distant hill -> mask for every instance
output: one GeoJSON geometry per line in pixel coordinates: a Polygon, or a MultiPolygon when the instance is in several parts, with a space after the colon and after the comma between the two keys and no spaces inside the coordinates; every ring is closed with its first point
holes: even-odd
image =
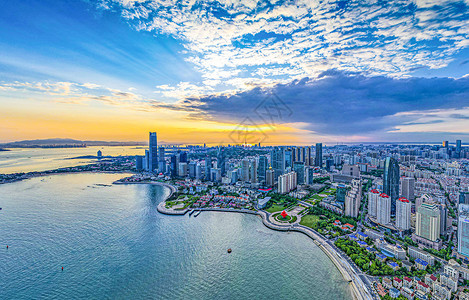
{"type": "Polygon", "coordinates": [[[75,147],[98,146],[142,146],[147,144],[143,142],[129,142],[107,141],[86,141],[64,138],[53,138],[51,139],[45,139],[29,140],[17,141],[8,143],[0,144],[0,148],[32,148],[36,147],[41,148],[60,148],[75,147]]]}

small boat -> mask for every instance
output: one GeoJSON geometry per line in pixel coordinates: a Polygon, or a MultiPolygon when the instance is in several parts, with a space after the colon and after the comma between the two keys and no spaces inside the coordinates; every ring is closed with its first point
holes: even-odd
{"type": "Polygon", "coordinates": [[[232,251],[232,249],[230,248],[226,251],[229,253],[233,252],[232,251]]]}

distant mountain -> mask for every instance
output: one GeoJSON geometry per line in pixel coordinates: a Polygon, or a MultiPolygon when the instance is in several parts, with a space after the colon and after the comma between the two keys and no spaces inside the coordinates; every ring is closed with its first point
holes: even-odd
{"type": "Polygon", "coordinates": [[[0,148],[18,148],[41,147],[45,147],[49,148],[58,147],[75,147],[98,146],[142,146],[147,144],[143,142],[129,142],[107,141],[84,141],[72,139],[64,138],[53,138],[51,139],[43,139],[29,140],[17,141],[8,143],[0,144],[0,148]]]}

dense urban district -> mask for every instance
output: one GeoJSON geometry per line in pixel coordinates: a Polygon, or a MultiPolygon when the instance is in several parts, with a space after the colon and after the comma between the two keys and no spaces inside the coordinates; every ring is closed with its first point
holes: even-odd
{"type": "Polygon", "coordinates": [[[469,299],[469,147],[464,147],[459,139],[454,145],[446,141],[438,145],[382,144],[338,145],[326,147],[319,143],[312,146],[281,146],[244,145],[211,147],[201,146],[157,146],[157,133],[151,132],[149,139],[149,149],[141,156],[105,157],[98,153],[96,163],[87,165],[40,172],[0,175],[0,184],[48,174],[71,172],[134,172],[132,176],[121,179],[117,183],[156,183],[169,185],[174,191],[164,203],[164,210],[177,214],[197,215],[206,210],[238,211],[259,214],[273,229],[280,228],[299,231],[310,235],[328,254],[342,273],[347,272],[350,279],[362,292],[356,293],[357,298],[390,299],[469,299]]]}

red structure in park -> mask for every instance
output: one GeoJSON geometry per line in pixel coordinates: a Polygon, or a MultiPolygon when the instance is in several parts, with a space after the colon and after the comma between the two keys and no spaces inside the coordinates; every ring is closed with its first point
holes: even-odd
{"type": "Polygon", "coordinates": [[[283,212],[282,210],[281,216],[284,218],[288,217],[287,216],[287,214],[285,210],[283,212]]]}

